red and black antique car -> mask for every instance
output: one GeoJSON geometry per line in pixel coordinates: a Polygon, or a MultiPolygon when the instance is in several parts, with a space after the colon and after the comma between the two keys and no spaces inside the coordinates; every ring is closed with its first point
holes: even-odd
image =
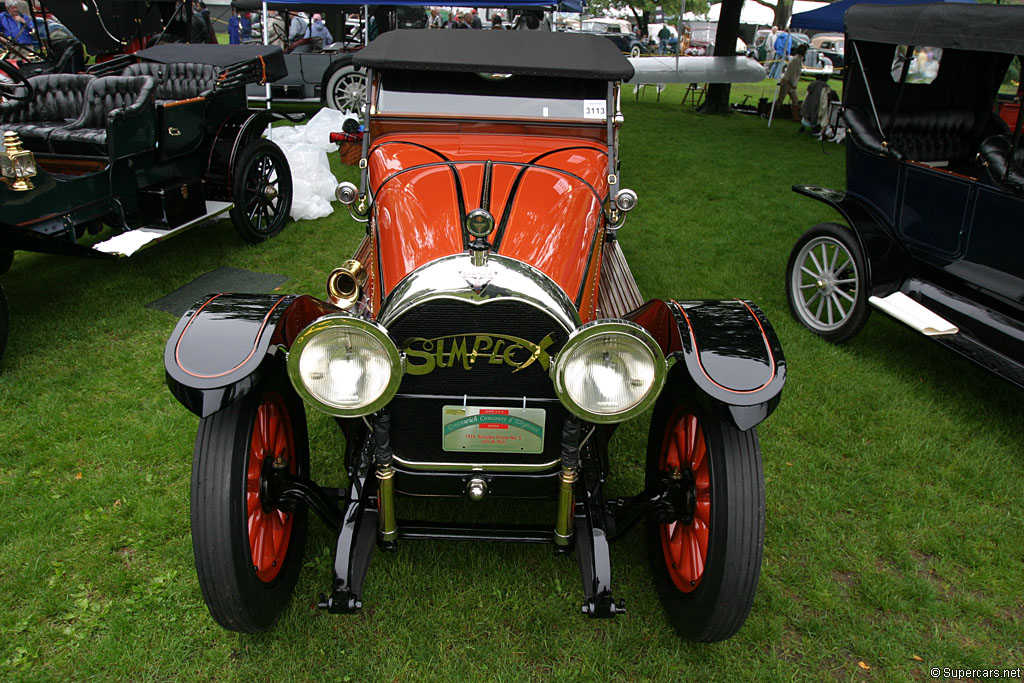
{"type": "Polygon", "coordinates": [[[845,73],[844,116],[848,137],[845,192],[813,186],[797,186],[792,189],[834,207],[847,224],[826,223],[812,227],[797,242],[790,255],[786,283],[790,307],[798,321],[825,339],[841,343],[859,332],[874,307],[1020,387],[1024,387],[1024,236],[1024,140],[1020,139],[1024,116],[1017,114],[1012,131],[995,112],[998,93],[1015,57],[1024,53],[1024,7],[951,4],[896,7],[857,5],[846,14],[848,68],[845,73]]]}
{"type": "Polygon", "coordinates": [[[643,518],[652,570],[669,619],[686,639],[714,641],[729,637],[741,627],[753,602],[760,571],[765,510],[762,468],[756,427],[777,405],[787,372],[782,350],[767,317],[750,301],[642,300],[617,240],[617,231],[638,197],[618,182],[619,83],[634,70],[612,43],[600,37],[539,32],[397,31],[381,37],[355,57],[370,79],[360,188],[343,182],[336,193],[367,232],[355,255],[328,275],[326,301],[305,295],[216,294],[199,302],[180,320],[165,349],[165,369],[172,394],[201,418],[195,447],[192,489],[192,532],[199,583],[212,616],[228,630],[257,631],[269,628],[290,597],[302,560],[310,508],[337,534],[333,584],[319,605],[332,613],[359,610],[373,548],[393,551],[404,538],[544,543],[576,556],[583,581],[583,614],[607,618],[623,612],[623,601],[613,592],[609,544],[643,518]],[[502,498],[530,499],[547,514],[547,524],[411,521],[401,517],[404,496],[466,497],[500,513],[502,498]],[[631,498],[605,496],[609,439],[617,424],[652,410],[644,489],[631,498]],[[328,488],[312,481],[307,440],[306,406],[335,417],[346,438],[347,488],[328,488]]]}
{"type": "MultiPolygon", "coordinates": [[[[229,212],[234,226],[244,240],[255,244],[283,230],[291,204],[291,174],[281,149],[261,137],[269,122],[282,116],[274,112],[246,110],[244,85],[283,74],[281,49],[261,46],[163,45],[103,63],[86,74],[53,73],[30,77],[0,61],[0,70],[10,78],[0,88],[0,132],[3,142],[0,161],[0,275],[10,267],[15,250],[106,258],[125,257],[219,214],[229,212]]],[[[6,340],[6,302],[0,301],[0,354],[6,340]]]]}

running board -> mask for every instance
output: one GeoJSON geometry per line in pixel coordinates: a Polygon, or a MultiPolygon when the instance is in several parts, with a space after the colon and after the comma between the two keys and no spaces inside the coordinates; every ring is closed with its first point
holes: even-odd
{"type": "Polygon", "coordinates": [[[957,327],[929,309],[901,292],[897,292],[883,298],[872,296],[868,299],[870,304],[894,318],[906,324],[912,328],[928,336],[956,335],[959,331],[957,327]]]}
{"type": "Polygon", "coordinates": [[[171,228],[164,228],[149,226],[121,233],[93,246],[92,250],[119,257],[129,257],[143,249],[163,241],[169,237],[180,233],[192,227],[217,216],[233,208],[233,204],[228,202],[206,201],[206,214],[175,227],[171,228]]]}

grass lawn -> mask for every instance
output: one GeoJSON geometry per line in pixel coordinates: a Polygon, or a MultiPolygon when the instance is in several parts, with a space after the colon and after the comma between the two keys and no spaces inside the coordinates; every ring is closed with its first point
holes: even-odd
{"type": "MultiPolygon", "coordinates": [[[[615,588],[630,612],[612,621],[589,621],[580,616],[582,593],[574,559],[553,557],[549,547],[403,542],[398,553],[373,557],[360,615],[333,616],[314,610],[315,595],[329,588],[334,544],[324,526],[314,521],[296,597],[273,632],[253,637],[224,632],[206,613],[193,568],[189,523],[191,453],[197,420],[174,400],[164,384],[163,349],[176,319],[144,305],[222,265],[287,275],[282,291],[323,295],[326,274],[352,253],[363,231],[341,211],[324,220],[294,223],[268,244],[244,246],[226,221],[197,229],[126,261],[108,262],[19,253],[4,280],[12,310],[12,333],[0,375],[0,649],[0,680],[459,680],[463,679],[626,680],[928,679],[930,667],[976,668],[1024,666],[1024,432],[1021,393],[880,314],[844,347],[824,343],[790,319],[782,280],[789,250],[803,229],[838,218],[828,208],[789,191],[794,182],[844,187],[844,150],[797,132],[797,124],[745,116],[707,117],[679,105],[683,88],[671,86],[662,98],[623,96],[622,179],[641,199],[619,235],[646,297],[753,299],[772,319],[786,352],[790,377],[779,408],[760,429],[767,493],[766,547],[760,586],[752,613],[737,637],[711,647],[680,642],[667,625],[653,591],[639,527],[613,546],[615,588]]],[[[612,443],[612,496],[641,489],[645,417],[620,429],[612,443]]],[[[314,475],[328,485],[340,485],[342,443],[328,417],[309,411],[314,475]]],[[[494,501],[477,507],[455,502],[457,514],[475,515],[508,508],[520,517],[536,509],[494,501]]],[[[334,163],[340,180],[356,175],[334,163]]]]}

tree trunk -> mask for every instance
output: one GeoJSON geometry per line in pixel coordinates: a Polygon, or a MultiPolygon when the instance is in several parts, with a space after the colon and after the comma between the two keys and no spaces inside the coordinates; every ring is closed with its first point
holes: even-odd
{"type": "Polygon", "coordinates": [[[778,27],[782,30],[786,30],[792,16],[793,0],[778,0],[775,11],[774,25],[778,27]]]}
{"type": "Polygon", "coordinates": [[[636,26],[640,29],[641,36],[648,36],[648,26],[650,22],[650,12],[647,10],[642,10],[642,13],[638,13],[635,7],[631,5],[629,8],[633,15],[636,22],[636,26]]]}
{"type": "MultiPolygon", "coordinates": [[[[736,42],[738,37],[740,16],[744,0],[723,0],[715,41],[714,57],[731,57],[736,55],[736,42]]],[[[709,85],[704,103],[699,111],[709,114],[720,114],[731,113],[729,98],[731,90],[730,84],[713,83],[709,85]]]]}

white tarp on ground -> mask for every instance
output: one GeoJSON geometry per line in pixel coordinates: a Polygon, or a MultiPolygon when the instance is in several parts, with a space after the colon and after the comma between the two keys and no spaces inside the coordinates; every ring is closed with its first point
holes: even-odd
{"type": "Polygon", "coordinates": [[[353,115],[324,107],[305,124],[293,126],[279,126],[268,129],[266,135],[281,148],[287,159],[292,174],[293,196],[290,215],[293,220],[302,220],[326,217],[334,211],[331,202],[335,200],[335,189],[338,183],[330,169],[328,154],[337,151],[338,146],[329,142],[330,132],[341,132],[345,119],[353,115]]]}

